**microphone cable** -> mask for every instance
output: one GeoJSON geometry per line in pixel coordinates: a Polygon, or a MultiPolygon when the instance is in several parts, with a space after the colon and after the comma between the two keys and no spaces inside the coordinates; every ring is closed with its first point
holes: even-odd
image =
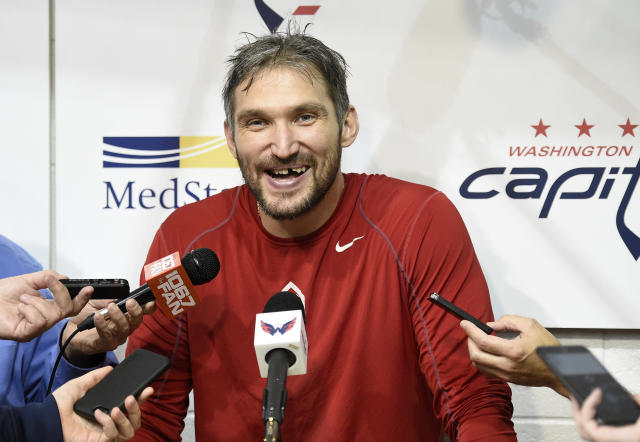
{"type": "MultiPolygon", "coordinates": [[[[76,328],[76,330],[70,335],[62,346],[58,355],[51,374],[47,389],[46,395],[48,396],[51,392],[54,381],[55,375],[56,372],[61,359],[67,347],[74,336],[82,330],[76,328]]],[[[62,331],[59,339],[61,340],[62,336],[62,331]]]]}

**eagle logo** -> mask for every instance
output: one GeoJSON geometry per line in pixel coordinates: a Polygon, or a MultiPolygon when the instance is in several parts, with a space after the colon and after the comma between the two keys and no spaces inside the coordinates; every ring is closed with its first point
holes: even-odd
{"type": "Polygon", "coordinates": [[[284,334],[293,328],[296,322],[295,316],[293,319],[287,322],[280,327],[275,327],[272,325],[261,320],[261,326],[263,331],[273,336],[278,330],[282,334],[284,334]]]}

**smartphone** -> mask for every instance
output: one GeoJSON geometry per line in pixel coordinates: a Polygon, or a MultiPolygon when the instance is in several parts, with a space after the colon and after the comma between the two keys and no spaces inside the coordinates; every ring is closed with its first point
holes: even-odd
{"type": "Polygon", "coordinates": [[[536,348],[537,353],[543,361],[575,398],[580,405],[595,388],[600,388],[602,392],[602,400],[596,409],[596,418],[599,423],[609,425],[626,425],[635,423],[640,416],[640,407],[631,396],[612,376],[585,346],[544,346],[536,348]]]}
{"type": "Polygon", "coordinates": [[[85,418],[95,422],[94,412],[97,408],[108,414],[114,407],[118,407],[126,414],[124,402],[127,396],[132,395],[137,398],[144,388],[150,384],[169,367],[170,361],[168,357],[143,349],[136,349],[96,385],[74,404],[74,411],[85,418]]]}
{"type": "Polygon", "coordinates": [[[91,286],[95,289],[90,299],[121,299],[129,296],[130,289],[128,281],[125,279],[61,279],[60,282],[66,286],[70,294],[72,299],[78,294],[83,287],[87,286],[91,286]]]}
{"type": "Polygon", "coordinates": [[[481,321],[452,303],[443,298],[438,294],[434,292],[429,296],[429,300],[442,308],[446,311],[456,316],[461,319],[467,320],[471,322],[487,334],[489,335],[493,333],[494,330],[486,324],[481,321]]]}

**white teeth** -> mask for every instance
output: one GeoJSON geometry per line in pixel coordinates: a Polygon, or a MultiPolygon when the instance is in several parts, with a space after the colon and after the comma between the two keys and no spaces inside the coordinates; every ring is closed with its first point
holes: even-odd
{"type": "Polygon", "coordinates": [[[304,173],[307,169],[309,167],[305,166],[289,169],[274,169],[270,172],[274,175],[287,175],[291,172],[295,172],[296,174],[300,174],[304,173]]]}

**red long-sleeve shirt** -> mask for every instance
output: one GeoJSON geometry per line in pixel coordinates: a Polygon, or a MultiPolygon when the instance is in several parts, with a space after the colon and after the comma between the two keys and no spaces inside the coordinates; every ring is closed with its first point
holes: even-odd
{"type": "Polygon", "coordinates": [[[172,357],[172,368],[154,384],[157,394],[143,406],[143,426],[136,434],[136,440],[178,440],[187,410],[189,390],[194,389],[196,438],[208,441],[255,441],[262,437],[261,403],[265,380],[260,377],[253,346],[254,320],[272,295],[284,289],[304,294],[308,347],[308,374],[287,378],[288,401],[281,435],[284,441],[440,441],[445,430],[453,440],[515,441],[509,387],[503,382],[483,376],[470,364],[465,335],[456,319],[428,301],[428,295],[434,291],[485,322],[493,319],[487,286],[463,222],[449,199],[434,189],[378,175],[345,174],[345,188],[338,206],[326,224],[312,234],[296,239],[276,238],[263,229],[256,211],[256,201],[244,185],[176,210],[159,228],[148,255],[147,263],[178,250],[181,254],[198,247],[209,247],[219,255],[222,269],[215,280],[197,289],[202,303],[176,321],[169,321],[159,312],[146,318],[129,339],[127,353],[140,346],[172,357]]]}

